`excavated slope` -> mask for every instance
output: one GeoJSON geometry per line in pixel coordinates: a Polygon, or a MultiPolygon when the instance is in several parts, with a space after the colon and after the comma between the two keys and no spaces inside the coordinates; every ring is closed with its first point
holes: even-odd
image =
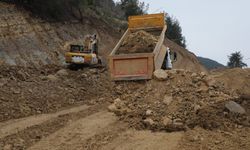
{"type": "Polygon", "coordinates": [[[7,4],[0,1],[0,64],[4,63],[9,65],[34,66],[40,66],[48,64],[62,64],[64,61],[64,52],[67,51],[68,45],[72,43],[82,43],[84,38],[88,34],[92,34],[96,33],[100,38],[100,53],[107,56],[107,51],[111,51],[120,35],[115,33],[104,23],[100,21],[89,18],[85,18],[85,20],[82,24],[76,21],[71,23],[50,23],[43,20],[38,19],[31,16],[26,11],[18,9],[13,5],[7,4]]]}
{"type": "MultiPolygon", "coordinates": [[[[97,33],[100,38],[100,54],[107,58],[108,54],[110,53],[121,36],[121,34],[112,29],[105,23],[96,19],[86,18],[83,23],[76,22],[56,23],[50,23],[43,20],[32,17],[26,11],[18,9],[13,5],[0,2],[0,64],[38,67],[49,64],[55,64],[60,65],[64,63],[64,54],[67,50],[69,45],[72,43],[76,44],[78,43],[82,43],[85,36],[89,34],[97,33]]],[[[181,69],[185,69],[196,72],[207,71],[198,61],[195,55],[166,38],[165,43],[172,50],[178,52],[178,61],[174,64],[174,68],[181,69]]]]}
{"type": "Polygon", "coordinates": [[[168,39],[165,39],[164,45],[165,44],[168,48],[169,46],[170,50],[177,53],[177,60],[173,65],[174,68],[177,69],[183,69],[195,72],[199,72],[204,71],[202,72],[207,72],[207,71],[204,66],[201,65],[198,60],[195,54],[182,47],[168,39]]]}

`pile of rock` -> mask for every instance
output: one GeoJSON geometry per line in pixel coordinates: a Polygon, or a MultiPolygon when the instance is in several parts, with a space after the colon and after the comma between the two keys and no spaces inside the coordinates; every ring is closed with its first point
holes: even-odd
{"type": "Polygon", "coordinates": [[[145,128],[156,130],[174,131],[179,130],[183,130],[197,126],[209,129],[218,128],[223,128],[225,122],[232,124],[236,120],[232,120],[225,115],[228,110],[236,112],[243,116],[245,111],[240,106],[233,102],[228,102],[237,98],[238,95],[224,88],[223,84],[214,81],[210,76],[205,73],[195,73],[183,70],[172,70],[168,71],[160,70],[156,70],[154,73],[155,80],[152,80],[145,83],[118,83],[119,94],[116,95],[121,99],[116,99],[110,107],[111,111],[116,113],[123,120],[129,122],[133,126],[140,129],[145,128]]]}
{"type": "Polygon", "coordinates": [[[153,35],[148,32],[144,31],[145,30],[142,30],[135,32],[128,35],[121,45],[122,46],[118,49],[117,54],[122,54],[139,53],[149,53],[153,52],[154,49],[157,43],[157,38],[153,35]]]}

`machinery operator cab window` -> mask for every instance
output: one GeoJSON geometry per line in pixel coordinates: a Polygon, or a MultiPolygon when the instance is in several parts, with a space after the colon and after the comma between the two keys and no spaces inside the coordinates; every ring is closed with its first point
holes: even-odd
{"type": "Polygon", "coordinates": [[[71,45],[70,48],[70,52],[77,53],[90,53],[90,50],[87,50],[84,46],[78,45],[71,45]]]}

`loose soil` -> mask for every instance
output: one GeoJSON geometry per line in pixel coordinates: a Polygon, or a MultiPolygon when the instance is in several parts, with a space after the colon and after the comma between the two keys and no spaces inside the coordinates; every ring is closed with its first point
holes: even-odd
{"type": "Polygon", "coordinates": [[[180,131],[192,129],[198,126],[209,130],[221,129],[222,130],[230,128],[232,126],[241,125],[246,127],[250,126],[249,114],[249,101],[240,98],[236,92],[226,89],[221,82],[216,82],[203,72],[199,74],[181,70],[174,70],[170,71],[166,71],[169,77],[166,81],[156,81],[154,80],[140,83],[136,82],[129,85],[122,83],[117,84],[115,91],[121,94],[110,107],[110,110],[117,114],[118,117],[137,129],[150,129],[156,131],[166,131],[170,132],[175,131],[180,131]],[[231,100],[235,101],[243,106],[248,113],[244,115],[237,115],[229,113],[225,109],[225,104],[231,100]]]}
{"type": "Polygon", "coordinates": [[[1,72],[0,77],[0,121],[4,121],[29,116],[36,114],[40,114],[53,112],[58,111],[64,108],[86,104],[106,103],[110,99],[111,95],[112,82],[110,82],[106,70],[104,69],[88,68],[84,68],[77,71],[73,71],[66,68],[64,69],[58,66],[45,66],[39,69],[35,68],[11,67],[1,66],[0,68],[1,72]]]}
{"type": "Polygon", "coordinates": [[[158,41],[158,37],[150,33],[143,30],[141,30],[129,34],[122,43],[120,47],[117,51],[117,54],[123,54],[140,53],[152,53],[158,41]]]}
{"type": "MultiPolygon", "coordinates": [[[[224,82],[219,82],[214,78],[215,72],[211,75],[203,73],[195,73],[190,71],[178,70],[167,71],[168,79],[164,81],[159,81],[155,79],[148,81],[126,82],[110,82],[107,70],[100,68],[83,68],[76,71],[71,70],[57,66],[44,66],[44,69],[17,67],[1,66],[0,112],[1,116],[0,127],[1,134],[0,143],[0,149],[84,149],[88,150],[111,149],[160,149],[164,145],[168,145],[167,149],[177,150],[178,149],[194,149],[194,147],[199,147],[217,149],[249,149],[249,123],[250,109],[249,97],[240,95],[237,91],[226,87],[224,82]],[[246,109],[246,114],[242,115],[230,113],[225,108],[225,103],[232,99],[246,109]],[[113,114],[106,111],[115,100],[117,107],[113,114]],[[235,141],[233,145],[226,141],[235,141]]],[[[243,69],[242,74],[245,73],[243,69]]]]}
{"type": "MultiPolygon", "coordinates": [[[[163,43],[178,54],[177,60],[173,65],[175,69],[186,69],[167,71],[168,77],[164,82],[156,80],[132,82],[111,82],[107,70],[103,68],[92,68],[88,67],[72,70],[62,66],[63,54],[71,43],[83,41],[85,35],[95,33],[100,37],[100,52],[104,57],[108,55],[121,35],[112,30],[105,24],[97,20],[93,21],[89,18],[83,23],[51,23],[31,17],[28,13],[18,9],[13,5],[0,2],[1,13],[0,32],[0,126],[0,150],[41,149],[83,149],[90,150],[113,149],[123,149],[127,150],[134,149],[164,149],[171,150],[216,149],[238,149],[249,150],[250,146],[250,122],[249,69],[243,69],[216,70],[209,74],[205,74],[206,70],[199,63],[195,55],[167,39],[163,43]],[[245,114],[236,114],[225,109],[225,104],[230,100],[234,101],[247,110],[245,114]],[[19,66],[7,66],[9,65],[21,65],[19,66]],[[59,66],[45,64],[55,64],[59,66]]],[[[153,52],[159,34],[140,31],[134,33],[122,43],[125,48],[117,54],[153,52]]]]}

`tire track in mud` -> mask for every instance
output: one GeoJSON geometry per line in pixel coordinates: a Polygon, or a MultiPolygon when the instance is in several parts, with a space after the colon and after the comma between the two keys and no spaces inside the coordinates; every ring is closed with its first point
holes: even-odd
{"type": "Polygon", "coordinates": [[[111,143],[122,134],[126,131],[127,131],[129,127],[127,123],[121,122],[119,121],[109,125],[105,130],[86,140],[86,141],[82,143],[83,144],[76,149],[91,150],[98,150],[110,143],[111,143]]]}
{"type": "MultiPolygon", "coordinates": [[[[102,111],[106,110],[105,104],[103,105],[96,105],[83,110],[78,112],[74,112],[70,111],[70,113],[66,114],[58,115],[58,117],[52,118],[51,119],[44,122],[43,123],[28,127],[26,129],[22,130],[21,130],[15,134],[12,134],[0,139],[0,150],[5,148],[6,147],[12,149],[26,149],[30,147],[41,140],[49,136],[64,127],[71,123],[80,119],[80,118],[84,118],[96,113],[102,111]]],[[[13,132],[15,131],[10,131],[13,132]]]]}
{"type": "Polygon", "coordinates": [[[58,117],[61,116],[72,113],[75,113],[86,110],[89,107],[86,105],[82,105],[82,106],[70,108],[70,109],[63,110],[56,113],[50,114],[45,114],[28,117],[14,120],[8,121],[4,123],[0,123],[0,139],[4,138],[7,136],[18,133],[18,132],[30,127],[41,124],[45,122],[58,117]]]}
{"type": "Polygon", "coordinates": [[[102,111],[86,117],[78,120],[69,124],[69,125],[62,128],[56,132],[52,134],[46,138],[42,139],[42,140],[31,147],[30,146],[29,150],[52,150],[50,149],[57,150],[78,149],[81,145],[83,142],[101,132],[107,127],[111,124],[117,121],[117,119],[113,113],[110,113],[106,111],[102,111]]]}
{"type": "Polygon", "coordinates": [[[131,129],[124,132],[119,136],[111,142],[105,146],[100,149],[103,150],[178,150],[178,148],[177,147],[184,133],[182,132],[175,132],[169,133],[159,132],[143,131],[133,130],[131,129]]]}

